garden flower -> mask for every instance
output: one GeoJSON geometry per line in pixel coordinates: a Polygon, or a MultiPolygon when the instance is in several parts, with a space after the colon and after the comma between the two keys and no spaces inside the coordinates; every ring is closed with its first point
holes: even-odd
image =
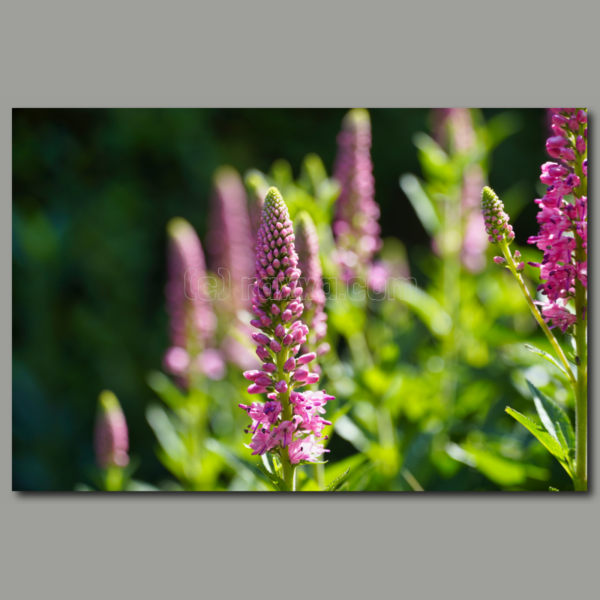
{"type": "Polygon", "coordinates": [[[248,307],[250,303],[249,289],[244,290],[244,278],[247,286],[253,274],[252,251],[254,245],[250,225],[245,188],[237,172],[232,167],[222,167],[216,171],[214,179],[214,191],[209,219],[209,231],[206,238],[206,244],[210,267],[213,272],[225,278],[226,285],[229,281],[229,303],[233,311],[248,307]]]}
{"type": "Polygon", "coordinates": [[[481,167],[477,164],[466,170],[464,176],[461,203],[464,225],[463,245],[461,251],[461,261],[467,269],[474,273],[480,272],[485,266],[485,252],[487,241],[483,225],[484,220],[479,209],[479,195],[484,181],[481,167]]]}
{"type": "Polygon", "coordinates": [[[333,228],[337,246],[336,258],[340,266],[342,279],[346,282],[354,276],[368,280],[374,254],[382,247],[379,222],[380,210],[374,199],[374,180],[370,153],[371,141],[371,126],[368,112],[363,109],[352,109],[344,118],[342,130],[338,136],[338,152],[334,168],[334,178],[338,180],[341,186],[341,191],[336,203],[336,214],[334,219],[333,228]]]}
{"type": "MultiPolygon", "coordinates": [[[[477,162],[469,165],[464,169],[461,196],[461,208],[463,227],[463,241],[461,251],[461,261],[466,268],[473,273],[481,271],[485,266],[485,252],[487,241],[484,229],[482,216],[479,209],[480,201],[480,192],[484,184],[484,178],[481,166],[477,162]]],[[[449,153],[467,154],[472,153],[476,147],[477,139],[470,110],[466,108],[446,108],[433,110],[434,136],[439,144],[449,153]]],[[[434,251],[439,247],[439,243],[435,239],[433,243],[434,251]]]]}
{"type": "Polygon", "coordinates": [[[115,395],[109,391],[103,391],[99,398],[99,408],[95,428],[94,444],[97,464],[100,468],[105,469],[112,467],[124,467],[129,463],[128,448],[128,427],[122,409],[115,395]]]}
{"type": "Polygon", "coordinates": [[[280,457],[285,482],[291,484],[294,466],[303,460],[312,461],[325,450],[318,440],[323,425],[318,421],[311,422],[316,413],[324,413],[324,403],[334,398],[322,392],[301,392],[297,389],[319,380],[318,374],[307,372],[306,365],[316,358],[314,353],[298,356],[302,345],[307,342],[309,328],[299,320],[305,308],[302,301],[303,289],[299,284],[302,274],[300,270],[293,229],[286,204],[276,188],[270,188],[265,199],[256,248],[256,280],[251,301],[256,318],[251,323],[259,330],[251,335],[257,346],[257,354],[263,364],[261,369],[247,371],[243,374],[251,383],[247,391],[251,394],[267,394],[268,403],[253,402],[250,406],[239,404],[247,412],[251,420],[248,430],[254,435],[250,446],[255,456],[270,452],[280,457]],[[307,434],[315,436],[307,441],[306,451],[298,451],[296,442],[304,440],[307,434]]]}
{"type": "Polygon", "coordinates": [[[540,269],[541,285],[537,288],[548,300],[544,303],[539,303],[545,320],[565,332],[568,327],[576,322],[577,318],[567,307],[568,301],[575,298],[577,281],[587,289],[587,111],[570,108],[552,108],[552,125],[553,135],[546,141],[546,148],[549,154],[562,162],[546,162],[541,168],[541,181],[548,186],[544,197],[534,201],[541,207],[537,217],[540,228],[539,234],[529,238],[528,242],[537,246],[544,254],[541,262],[529,262],[530,265],[540,269]],[[573,197],[572,202],[566,197],[573,197]]]}
{"type": "Polygon", "coordinates": [[[509,217],[504,211],[504,206],[492,189],[487,186],[483,188],[482,197],[482,211],[489,242],[496,245],[505,240],[510,244],[514,239],[515,236],[511,225],[509,225],[509,217]]]}
{"type": "Polygon", "coordinates": [[[323,290],[322,269],[319,254],[319,241],[315,226],[310,216],[305,212],[298,214],[295,236],[295,244],[298,257],[298,268],[302,274],[301,282],[304,290],[304,311],[303,315],[311,330],[307,341],[312,349],[327,333],[327,316],[324,311],[326,297],[323,290]]]}
{"type": "Polygon", "coordinates": [[[465,153],[470,151],[474,147],[476,140],[471,113],[468,108],[442,108],[433,110],[433,126],[434,136],[439,144],[449,152],[465,153]]]}
{"type": "Polygon", "coordinates": [[[193,227],[185,219],[175,218],[168,223],[169,247],[168,267],[169,271],[169,280],[165,289],[168,313],[170,318],[170,329],[171,347],[167,351],[163,362],[166,369],[176,376],[181,384],[186,385],[190,367],[195,364],[198,356],[212,339],[216,325],[216,319],[202,281],[206,276],[204,257],[200,241],[193,227]]]}

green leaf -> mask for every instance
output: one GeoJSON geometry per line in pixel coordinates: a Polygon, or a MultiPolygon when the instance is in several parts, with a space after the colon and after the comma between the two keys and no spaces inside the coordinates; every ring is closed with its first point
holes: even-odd
{"type": "Polygon", "coordinates": [[[573,477],[572,471],[570,469],[565,455],[565,451],[557,440],[545,430],[533,421],[511,408],[506,406],[506,412],[532,433],[560,463],[570,476],[573,477]]]}
{"type": "Polygon", "coordinates": [[[336,478],[328,485],[322,490],[326,492],[331,492],[338,491],[341,486],[346,483],[346,480],[350,472],[350,467],[346,471],[336,478]]]}
{"type": "Polygon", "coordinates": [[[488,451],[477,448],[466,446],[465,450],[475,457],[476,463],[476,468],[488,478],[501,486],[513,486],[523,484],[527,478],[527,470],[525,465],[512,461],[488,451]]]}
{"type": "Polygon", "coordinates": [[[557,430],[558,438],[559,442],[565,451],[565,456],[570,469],[573,472],[575,472],[574,464],[575,454],[575,448],[569,448],[566,438],[560,423],[557,423],[557,430]]]}
{"type": "Polygon", "coordinates": [[[400,179],[400,186],[410,201],[417,215],[428,234],[433,237],[440,228],[440,220],[433,203],[423,188],[419,180],[413,174],[405,174],[400,179]]]}
{"type": "Polygon", "coordinates": [[[561,429],[566,442],[565,448],[568,457],[568,450],[575,447],[576,441],[572,425],[568,417],[562,408],[555,402],[547,397],[529,381],[526,380],[533,397],[537,412],[546,430],[560,443],[557,427],[561,429]]]}
{"type": "Polygon", "coordinates": [[[525,347],[530,351],[544,358],[558,368],[564,375],[568,377],[568,376],[565,370],[558,362],[555,358],[546,352],[526,343],[525,347]]]}
{"type": "Polygon", "coordinates": [[[185,446],[178,433],[171,419],[164,408],[156,403],[151,403],[146,410],[146,417],[149,424],[153,430],[162,449],[172,462],[183,462],[186,455],[185,446]]]}
{"type": "Polygon", "coordinates": [[[554,492],[559,492],[559,490],[558,489],[553,487],[549,487],[549,491],[554,492]]]}
{"type": "Polygon", "coordinates": [[[262,464],[257,464],[258,468],[265,474],[277,491],[291,491],[290,487],[286,484],[284,480],[274,473],[267,470],[262,464]]]}
{"type": "Polygon", "coordinates": [[[186,404],[186,398],[168,377],[159,371],[152,371],[147,378],[147,382],[151,389],[153,389],[168,406],[174,410],[178,410],[186,404]]]}

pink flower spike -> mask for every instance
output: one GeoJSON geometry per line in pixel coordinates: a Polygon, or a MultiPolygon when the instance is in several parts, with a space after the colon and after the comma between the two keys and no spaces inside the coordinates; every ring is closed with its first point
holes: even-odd
{"type": "Polygon", "coordinates": [[[101,469],[107,469],[111,467],[124,467],[128,465],[129,461],[128,451],[129,447],[128,428],[123,411],[115,395],[109,391],[103,391],[99,398],[99,408],[94,431],[94,448],[96,456],[96,462],[101,469]]]}
{"type": "Polygon", "coordinates": [[[315,373],[309,373],[306,379],[306,383],[309,385],[316,383],[319,381],[319,375],[315,373]]]}
{"type": "MultiPolygon", "coordinates": [[[[584,271],[579,268],[580,263],[576,258],[577,243],[573,233],[581,239],[581,248],[587,253],[587,198],[578,196],[586,182],[581,179],[587,178],[587,159],[581,160],[587,150],[586,135],[578,135],[581,124],[587,123],[587,111],[561,108],[552,110],[562,118],[569,114],[568,127],[577,137],[570,136],[559,144],[553,136],[548,140],[547,147],[557,146],[558,156],[572,168],[575,173],[561,165],[547,163],[542,166],[542,182],[549,185],[543,198],[535,201],[540,209],[537,218],[540,228],[539,235],[530,237],[528,243],[536,245],[544,254],[542,262],[528,262],[532,267],[540,269],[540,278],[542,282],[538,287],[538,291],[546,298],[546,302],[535,302],[542,306],[541,311],[546,322],[551,323],[550,328],[559,327],[563,333],[579,318],[565,307],[575,296],[575,288],[577,278],[585,286],[588,281],[584,271]],[[574,204],[564,199],[565,195],[574,195],[574,204]],[[580,160],[581,173],[577,169],[580,160]]],[[[518,262],[517,271],[524,270],[524,263],[518,262]]]]}
{"type": "MultiPolygon", "coordinates": [[[[276,189],[271,187],[265,199],[256,244],[256,282],[253,287],[252,308],[257,317],[253,324],[260,325],[264,332],[253,332],[252,337],[257,344],[256,353],[264,363],[261,371],[245,371],[244,376],[254,383],[247,388],[249,394],[267,394],[267,403],[254,402],[251,406],[240,405],[252,420],[252,424],[246,429],[252,432],[250,447],[253,455],[262,455],[268,452],[277,453],[282,461],[289,457],[289,446],[296,441],[303,443],[307,435],[319,433],[328,422],[316,413],[323,413],[327,397],[321,391],[310,396],[294,392],[286,377],[276,376],[282,363],[285,373],[291,373],[294,382],[302,380],[317,381],[319,374],[296,368],[299,364],[295,357],[310,334],[310,329],[298,320],[305,307],[298,298],[302,295],[305,284],[294,245],[295,239],[293,228],[286,205],[276,189]],[[290,414],[290,405],[294,407],[291,411],[292,420],[282,421],[282,414],[290,414]]],[[[306,461],[314,460],[322,451],[314,441],[307,441],[306,461]]],[[[325,316],[323,312],[313,322],[316,329],[323,331],[325,316]]],[[[314,359],[316,353],[307,353],[300,358],[301,364],[314,359]]]]}

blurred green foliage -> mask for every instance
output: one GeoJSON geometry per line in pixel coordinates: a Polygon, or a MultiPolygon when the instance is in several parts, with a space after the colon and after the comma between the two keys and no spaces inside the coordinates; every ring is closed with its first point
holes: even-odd
{"type": "MultiPolygon", "coordinates": [[[[189,220],[204,240],[212,176],[218,165],[229,164],[245,175],[250,189],[266,179],[279,185],[293,215],[307,209],[318,227],[325,275],[333,274],[330,222],[336,189],[329,177],[344,110],[129,110],[35,110],[13,112],[13,490],[69,490],[79,482],[94,486],[92,432],[98,391],[109,387],[117,394],[129,423],[132,489],[264,489],[267,485],[245,447],[238,404],[244,379],[230,367],[226,381],[208,383],[184,400],[168,378],[158,372],[168,341],[164,297],[167,220],[178,215],[189,220]]],[[[539,166],[545,161],[546,114],[541,110],[482,110],[478,123],[479,153],[467,159],[442,152],[428,135],[431,129],[430,112],[423,109],[372,109],[374,173],[386,254],[393,263],[405,261],[418,286],[409,301],[372,302],[351,300],[328,302],[329,338],[336,349],[324,360],[325,388],[336,395],[327,415],[334,417],[324,481],[327,485],[351,469],[341,484],[351,489],[388,490],[472,490],[569,488],[569,477],[532,436],[503,412],[507,403],[526,415],[536,414],[525,377],[563,404],[569,399],[559,372],[523,346],[525,341],[548,350],[508,274],[493,264],[474,276],[457,265],[455,258],[431,251],[431,237],[445,227],[438,196],[451,197],[468,161],[482,164],[489,182],[504,200],[525,261],[538,256],[525,240],[534,233],[539,166]],[[453,304],[444,288],[444,269],[453,264],[459,295],[453,304]],[[410,174],[408,194],[397,183],[402,174],[410,174]]],[[[304,466],[299,487],[314,489],[309,468],[304,466]]]]}

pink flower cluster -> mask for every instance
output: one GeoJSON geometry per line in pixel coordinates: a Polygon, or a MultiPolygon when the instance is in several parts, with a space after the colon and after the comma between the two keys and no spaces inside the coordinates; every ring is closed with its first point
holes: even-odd
{"type": "MultiPolygon", "coordinates": [[[[238,405],[247,411],[252,421],[248,428],[245,432],[251,431],[253,435],[250,445],[253,455],[261,455],[274,450],[288,448],[289,457],[292,464],[297,464],[301,461],[315,462],[324,452],[328,452],[319,441],[324,427],[332,424],[320,415],[325,413],[324,407],[327,401],[334,398],[321,391],[315,392],[308,391],[302,392],[291,391],[289,401],[293,408],[293,415],[290,420],[281,420],[282,405],[278,399],[278,392],[273,392],[268,394],[269,401],[265,403],[255,402],[248,406],[242,404],[238,405]]],[[[253,376],[255,372],[247,372],[246,377],[253,376]]]]}
{"type": "Polygon", "coordinates": [[[206,294],[202,279],[207,275],[201,243],[193,227],[185,219],[175,218],[168,223],[169,247],[168,264],[169,278],[165,291],[170,322],[171,347],[166,351],[163,361],[165,369],[178,377],[178,382],[185,387],[188,382],[190,371],[204,372],[208,376],[215,379],[221,378],[224,373],[224,363],[218,351],[213,349],[204,350],[215,333],[216,321],[210,300],[206,294]]]}
{"type": "Polygon", "coordinates": [[[368,112],[363,109],[353,109],[344,118],[342,131],[338,135],[338,152],[334,169],[334,177],[341,184],[341,192],[336,204],[336,213],[333,226],[337,247],[337,261],[340,266],[342,279],[346,282],[353,277],[358,277],[368,280],[374,254],[382,247],[379,222],[380,210],[374,198],[374,182],[372,162],[370,154],[371,140],[371,125],[368,112]]]}
{"type": "MultiPolygon", "coordinates": [[[[484,178],[481,166],[477,162],[467,166],[464,171],[461,199],[461,206],[464,231],[461,258],[463,264],[471,272],[480,272],[485,266],[485,251],[487,243],[487,238],[484,232],[482,215],[478,209],[480,204],[480,192],[484,184],[484,178]]],[[[471,112],[469,108],[444,108],[434,110],[432,115],[434,136],[436,140],[447,152],[463,154],[473,153],[476,148],[477,140],[471,112]]],[[[436,252],[439,247],[437,240],[433,240],[433,247],[436,252]]]]}
{"type": "Polygon", "coordinates": [[[540,269],[541,285],[537,288],[547,299],[547,303],[540,303],[542,314],[547,322],[552,322],[552,327],[559,327],[563,333],[576,322],[577,316],[567,309],[568,301],[575,296],[576,279],[587,289],[587,260],[576,260],[577,235],[587,257],[587,196],[582,194],[587,184],[587,166],[587,113],[586,109],[564,108],[553,108],[552,127],[554,135],[547,139],[546,146],[547,152],[554,158],[560,159],[561,163],[549,162],[542,165],[541,181],[549,186],[543,198],[534,200],[540,207],[537,219],[540,226],[539,235],[530,237],[528,242],[535,245],[544,252],[542,263],[528,263],[540,269]],[[567,196],[571,196],[574,201],[568,201],[567,196]]]}
{"type": "Polygon", "coordinates": [[[206,244],[210,266],[213,272],[222,276],[229,282],[229,303],[234,310],[247,307],[249,303],[248,291],[243,289],[245,277],[248,282],[253,274],[252,250],[254,245],[250,224],[245,188],[237,171],[230,167],[222,167],[216,171],[214,179],[214,190],[209,218],[209,230],[206,237],[206,244]],[[223,273],[218,273],[220,268],[223,273]]]}
{"type": "Polygon", "coordinates": [[[95,426],[94,445],[97,465],[104,470],[111,467],[124,467],[129,463],[128,448],[128,429],[124,414],[116,397],[112,392],[105,391],[100,395],[99,404],[99,411],[95,426]]]}
{"type": "Polygon", "coordinates": [[[252,431],[251,447],[255,455],[268,452],[279,453],[285,452],[293,465],[302,461],[315,461],[325,450],[319,440],[324,426],[330,424],[322,418],[325,403],[334,398],[323,392],[297,392],[298,388],[315,383],[320,379],[318,374],[309,372],[307,365],[317,357],[315,353],[298,355],[309,334],[309,328],[299,320],[304,310],[302,299],[303,290],[298,283],[302,274],[298,266],[298,256],[295,249],[293,228],[285,202],[276,188],[270,188],[265,199],[256,247],[256,278],[252,301],[255,318],[251,324],[261,331],[251,334],[258,346],[256,352],[263,364],[262,369],[247,371],[243,375],[253,383],[247,388],[250,394],[267,394],[267,403],[254,402],[249,406],[240,404],[241,408],[247,411],[252,421],[248,429],[252,431]]]}
{"type": "Polygon", "coordinates": [[[442,108],[433,110],[433,129],[434,135],[438,143],[449,152],[467,153],[474,147],[476,140],[471,113],[468,108],[442,108]]]}
{"type": "Polygon", "coordinates": [[[479,195],[484,181],[481,167],[473,164],[464,174],[461,205],[464,217],[464,228],[463,243],[461,251],[461,259],[465,267],[470,271],[474,273],[480,272],[485,266],[485,252],[488,239],[482,226],[484,222],[480,211],[475,208],[479,206],[479,195]]]}
{"type": "MultiPolygon", "coordinates": [[[[318,235],[314,224],[307,212],[298,214],[295,237],[295,243],[298,256],[298,267],[302,274],[302,284],[305,290],[304,299],[304,310],[305,320],[310,324],[309,345],[314,348],[318,342],[324,338],[327,332],[327,316],[324,310],[326,298],[323,288],[322,269],[319,254],[319,244],[318,235]]],[[[323,344],[316,350],[319,355],[323,354],[329,350],[328,344],[323,344]]]]}

